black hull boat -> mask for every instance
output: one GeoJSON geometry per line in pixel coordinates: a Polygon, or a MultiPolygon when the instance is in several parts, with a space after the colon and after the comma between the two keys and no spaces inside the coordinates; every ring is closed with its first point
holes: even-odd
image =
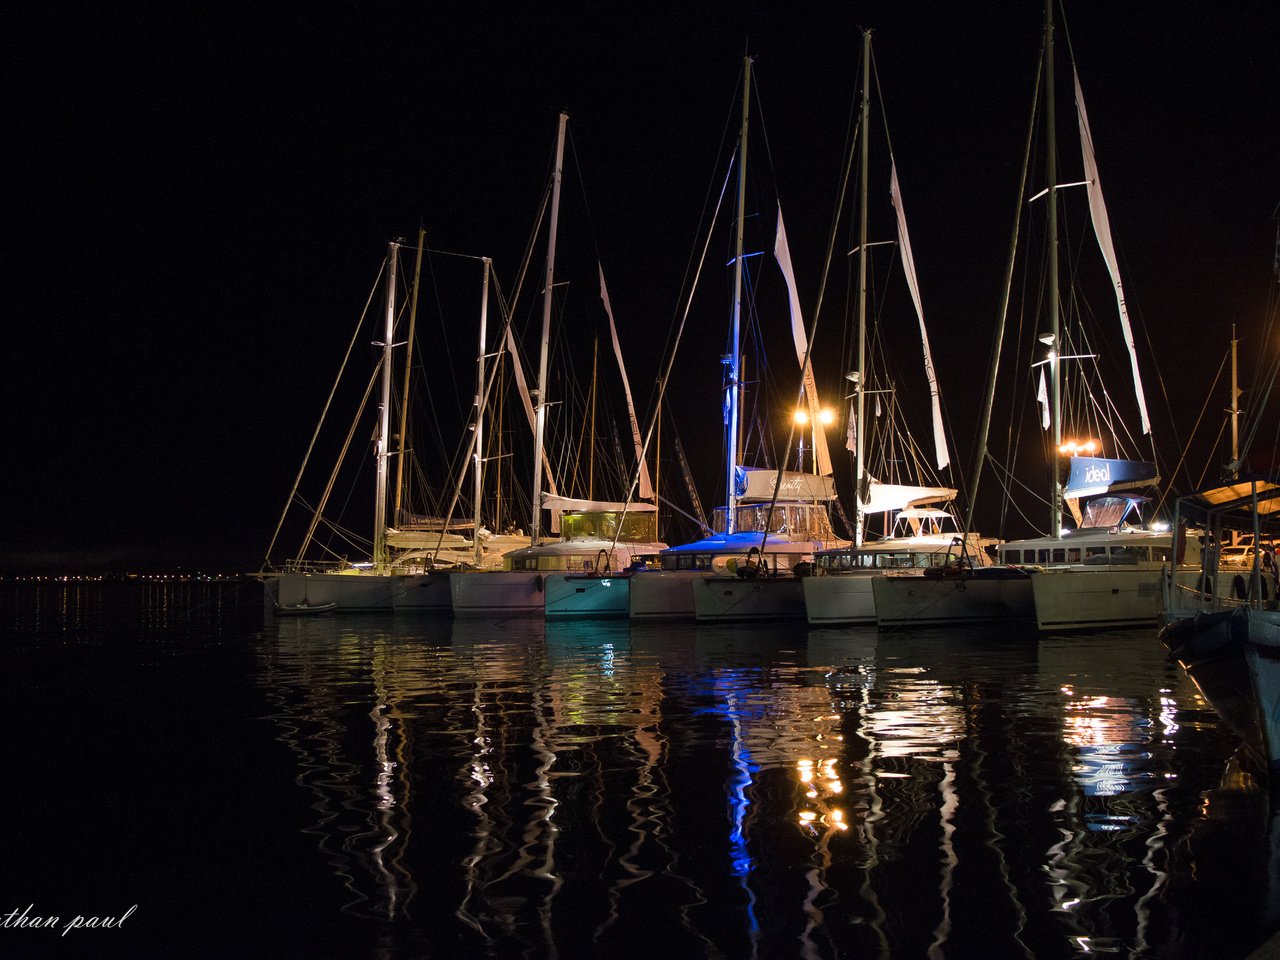
{"type": "Polygon", "coordinates": [[[1202,614],[1173,622],[1161,628],[1158,635],[1170,658],[1179,662],[1209,704],[1233,733],[1241,739],[1245,758],[1265,769],[1267,755],[1259,722],[1256,701],[1245,655],[1245,644],[1248,628],[1248,611],[1244,608],[1202,614]]]}
{"type": "Polygon", "coordinates": [[[1280,784],[1280,613],[1242,606],[1178,620],[1162,628],[1158,636],[1172,658],[1178,661],[1228,727],[1241,738],[1247,757],[1260,763],[1270,776],[1274,797],[1280,784]]]}

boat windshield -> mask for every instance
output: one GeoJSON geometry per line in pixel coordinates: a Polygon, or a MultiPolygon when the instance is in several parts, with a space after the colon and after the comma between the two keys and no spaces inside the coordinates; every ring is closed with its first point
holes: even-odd
{"type": "MultiPolygon", "coordinates": [[[[768,503],[740,505],[735,510],[735,530],[740,533],[751,532],[764,533],[767,524],[768,533],[782,535],[794,540],[818,540],[827,541],[835,539],[826,507],[820,504],[800,503],[775,504],[770,517],[770,507],[768,503]]],[[[718,533],[724,532],[725,508],[716,509],[712,528],[718,533]]]]}
{"type": "Polygon", "coordinates": [[[628,511],[623,519],[621,511],[583,511],[565,513],[561,520],[561,535],[563,540],[588,539],[617,540],[631,542],[657,542],[657,514],[653,512],[628,511]]]}

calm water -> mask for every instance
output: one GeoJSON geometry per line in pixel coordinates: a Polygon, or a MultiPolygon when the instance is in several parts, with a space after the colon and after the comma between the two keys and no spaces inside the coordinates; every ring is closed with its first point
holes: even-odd
{"type": "Polygon", "coordinates": [[[265,621],[255,587],[238,585],[41,585],[0,584],[4,770],[0,914],[59,919],[58,927],[0,929],[0,957],[551,957],[864,958],[1243,957],[1280,924],[1280,856],[1274,853],[1265,795],[1233,759],[1236,743],[1148,632],[1055,638],[982,631],[913,633],[768,627],[549,625],[530,620],[472,623],[390,615],[265,621]],[[75,916],[118,918],[137,905],[117,929],[63,929],[75,916]]]}

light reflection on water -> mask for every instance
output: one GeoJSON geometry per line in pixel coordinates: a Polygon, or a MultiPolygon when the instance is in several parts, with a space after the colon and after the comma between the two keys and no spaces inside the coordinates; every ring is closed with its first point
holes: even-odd
{"type": "Polygon", "coordinates": [[[348,892],[348,913],[423,929],[452,951],[537,956],[635,955],[658,944],[671,956],[1074,956],[1097,952],[1156,957],[1226,956],[1267,932],[1271,859],[1255,840],[1238,864],[1240,896],[1195,872],[1256,815],[1256,787],[1226,764],[1233,744],[1149,632],[1044,639],[979,632],[917,634],[773,627],[646,626],[333,617],[267,623],[257,681],[270,700],[276,736],[291,749],[322,861],[348,892]],[[1200,900],[1234,901],[1234,912],[1206,918],[1200,900]]]}

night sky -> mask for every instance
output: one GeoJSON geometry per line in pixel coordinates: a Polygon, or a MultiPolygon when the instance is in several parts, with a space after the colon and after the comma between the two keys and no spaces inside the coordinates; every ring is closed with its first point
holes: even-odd
{"type": "MultiPolygon", "coordinates": [[[[591,210],[586,247],[600,251],[634,382],[652,383],[735,101],[743,53],[753,54],[764,135],[752,143],[760,177],[782,200],[804,303],[815,297],[859,75],[860,28],[870,27],[942,387],[966,471],[984,379],[1038,52],[1043,8],[1036,2],[896,3],[657,5],[642,19],[611,5],[357,5],[179,4],[17,3],[0,20],[8,114],[3,374],[4,446],[0,573],[258,569],[329,385],[391,238],[411,240],[422,223],[431,249],[491,256],[504,289],[512,289],[545,178],[559,110],[571,113],[571,146],[591,210]]],[[[1152,399],[1158,441],[1172,448],[1189,435],[1231,333],[1259,323],[1271,291],[1280,185],[1280,6],[1266,0],[1219,4],[1067,2],[1065,23],[1083,84],[1143,360],[1171,397],[1152,399]]],[[[706,506],[717,503],[719,351],[727,312],[717,274],[697,316],[715,332],[690,339],[688,401],[678,424],[692,456],[706,506]]],[[[451,259],[432,257],[437,282],[421,322],[437,324],[463,284],[477,283],[451,259]]],[[[469,401],[471,352],[447,358],[469,401]]],[[[891,231],[885,185],[873,185],[883,235],[891,231]]],[[[1064,88],[1060,129],[1075,125],[1064,88]]],[[[595,295],[589,271],[576,283],[588,301],[595,295]]],[[[1194,474],[1216,452],[1194,451],[1194,474]]],[[[1208,413],[1215,434],[1226,395],[1208,413]]],[[[476,317],[466,292],[465,338],[476,317]]]]}

